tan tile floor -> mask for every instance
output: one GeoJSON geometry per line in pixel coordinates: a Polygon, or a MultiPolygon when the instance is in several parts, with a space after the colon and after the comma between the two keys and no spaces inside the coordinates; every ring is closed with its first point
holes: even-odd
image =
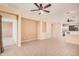
{"type": "Polygon", "coordinates": [[[55,39],[48,39],[44,40],[39,40],[28,42],[22,44],[22,47],[20,47],[12,46],[5,49],[4,53],[1,54],[1,56],[57,56],[70,55],[78,55],[78,49],[79,47],[76,45],[71,44],[67,43],[63,43],[63,41],[55,39]]]}

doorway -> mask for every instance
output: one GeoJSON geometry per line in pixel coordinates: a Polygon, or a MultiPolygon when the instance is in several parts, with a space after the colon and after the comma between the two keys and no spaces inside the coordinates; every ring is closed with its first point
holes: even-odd
{"type": "Polygon", "coordinates": [[[2,37],[3,47],[5,48],[9,46],[16,45],[17,43],[17,20],[15,19],[10,19],[6,18],[5,20],[3,17],[2,22],[2,37]]]}

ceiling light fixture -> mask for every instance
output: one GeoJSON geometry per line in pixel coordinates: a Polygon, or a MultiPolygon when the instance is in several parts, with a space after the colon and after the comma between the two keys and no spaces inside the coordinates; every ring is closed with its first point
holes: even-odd
{"type": "Polygon", "coordinates": [[[33,11],[39,11],[39,15],[45,13],[43,12],[50,13],[50,11],[46,10],[46,9],[52,5],[50,4],[46,4],[48,5],[43,6],[43,4],[34,3],[35,6],[37,6],[37,9],[30,10],[33,11]]]}
{"type": "Polygon", "coordinates": [[[40,10],[39,15],[45,13],[41,10],[40,10]]]}

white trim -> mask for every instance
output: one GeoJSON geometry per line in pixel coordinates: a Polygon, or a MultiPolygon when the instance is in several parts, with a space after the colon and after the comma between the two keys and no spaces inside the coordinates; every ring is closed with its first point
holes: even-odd
{"type": "Polygon", "coordinates": [[[16,20],[13,24],[13,36],[15,44],[17,44],[17,22],[16,20]]]}
{"type": "MultiPolygon", "coordinates": [[[[9,16],[6,17],[2,15],[2,22],[12,23],[13,25],[12,24],[13,30],[12,34],[13,32],[11,40],[12,38],[14,42],[13,41],[13,45],[17,43],[17,20],[14,16],[14,18],[9,18],[9,16]]],[[[6,39],[8,39],[7,37],[6,39]]],[[[5,41],[4,44],[5,45],[5,41]]],[[[4,38],[3,37],[3,39],[4,39],[4,38]]],[[[7,42],[8,44],[8,41],[7,42]]],[[[4,46],[4,47],[5,47],[6,46],[4,46]]]]}
{"type": "Polygon", "coordinates": [[[23,43],[33,41],[37,39],[32,40],[34,39],[32,39],[28,40],[24,40],[20,42],[23,43]]]}
{"type": "Polygon", "coordinates": [[[18,38],[17,45],[19,47],[21,47],[21,15],[19,15],[17,16],[18,24],[18,31],[17,29],[18,33],[18,37],[17,40],[18,38]]]}

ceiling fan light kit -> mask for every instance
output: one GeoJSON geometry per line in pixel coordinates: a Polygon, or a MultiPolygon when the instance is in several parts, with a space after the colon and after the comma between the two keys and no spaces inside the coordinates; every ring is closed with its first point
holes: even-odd
{"type": "Polygon", "coordinates": [[[30,10],[33,11],[39,11],[39,15],[44,13],[44,12],[49,13],[51,12],[45,9],[51,6],[51,4],[47,4],[46,6],[42,6],[44,5],[40,3],[41,4],[34,3],[35,6],[37,6],[37,9],[30,10]]]}

